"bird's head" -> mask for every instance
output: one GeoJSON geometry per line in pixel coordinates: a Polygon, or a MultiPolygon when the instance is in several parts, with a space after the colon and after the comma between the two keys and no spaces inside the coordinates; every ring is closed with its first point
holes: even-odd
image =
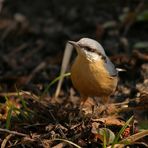
{"type": "Polygon", "coordinates": [[[83,57],[90,61],[94,61],[94,62],[98,61],[102,59],[105,60],[106,56],[105,52],[102,46],[96,41],[92,39],[88,38],[84,38],[80,39],[78,42],[70,41],[69,42],[70,44],[74,46],[74,48],[76,48],[78,55],[83,57]]]}

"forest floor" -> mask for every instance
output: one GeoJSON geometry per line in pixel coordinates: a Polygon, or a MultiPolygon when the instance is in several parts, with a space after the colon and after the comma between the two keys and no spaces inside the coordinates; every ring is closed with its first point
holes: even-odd
{"type": "MultiPolygon", "coordinates": [[[[104,3],[102,0],[83,1],[73,0],[67,1],[63,0],[51,1],[46,0],[42,1],[38,0],[35,2],[28,0],[17,0],[14,2],[9,0],[0,2],[0,144],[1,148],[16,147],[20,147],[24,148],[31,147],[39,148],[86,147],[115,147],[120,148],[128,146],[131,147],[148,147],[148,36],[146,30],[148,30],[148,2],[135,0],[133,3],[129,0],[120,3],[116,1],[104,3]],[[58,98],[54,96],[57,84],[56,78],[60,75],[61,64],[67,40],[72,40],[76,41],[83,37],[90,37],[100,42],[116,67],[126,70],[119,73],[119,80],[117,88],[115,92],[111,97],[106,114],[103,113],[104,107],[101,103],[96,107],[91,110],[86,110],[87,115],[80,111],[80,97],[77,91],[73,88],[69,75],[65,78],[58,98]]],[[[76,55],[74,52],[67,70],[69,73],[71,65],[76,55]]]]}

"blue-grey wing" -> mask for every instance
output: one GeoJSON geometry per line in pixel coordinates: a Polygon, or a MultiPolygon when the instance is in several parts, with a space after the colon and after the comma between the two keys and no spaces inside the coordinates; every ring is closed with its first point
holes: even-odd
{"type": "Polygon", "coordinates": [[[114,65],[107,56],[106,58],[105,65],[105,67],[108,71],[111,76],[117,76],[118,74],[118,73],[114,65]]]}

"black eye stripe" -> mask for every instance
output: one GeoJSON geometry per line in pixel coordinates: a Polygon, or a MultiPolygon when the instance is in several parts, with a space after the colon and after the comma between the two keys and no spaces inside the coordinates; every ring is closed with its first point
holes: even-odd
{"type": "Polygon", "coordinates": [[[80,47],[83,48],[88,51],[96,53],[100,56],[101,56],[101,57],[106,63],[106,56],[102,55],[103,54],[95,49],[91,48],[90,47],[79,44],[80,47]]]}
{"type": "Polygon", "coordinates": [[[106,56],[103,56],[102,54],[102,58],[106,63],[107,61],[106,56]]]}
{"type": "Polygon", "coordinates": [[[95,49],[90,48],[88,47],[84,47],[84,49],[88,51],[95,52],[95,49]]]}
{"type": "Polygon", "coordinates": [[[88,51],[95,52],[96,52],[96,50],[91,48],[87,46],[79,45],[82,49],[83,48],[88,51]]]}

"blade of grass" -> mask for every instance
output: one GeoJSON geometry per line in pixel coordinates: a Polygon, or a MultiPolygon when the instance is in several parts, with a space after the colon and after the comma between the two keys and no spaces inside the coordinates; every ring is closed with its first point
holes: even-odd
{"type": "Polygon", "coordinates": [[[13,109],[12,105],[8,111],[6,121],[6,129],[9,129],[10,128],[10,124],[13,110],[13,109]]]}
{"type": "Polygon", "coordinates": [[[7,96],[5,96],[5,101],[6,99],[7,108],[9,106],[9,108],[6,119],[6,129],[9,129],[10,125],[10,123],[12,115],[12,109],[13,111],[12,106],[9,105],[8,100],[7,96]]]}
{"type": "Polygon", "coordinates": [[[73,142],[65,139],[61,139],[55,138],[56,139],[52,139],[52,141],[62,141],[70,144],[76,147],[77,148],[83,148],[73,142]]]}
{"type": "Polygon", "coordinates": [[[120,137],[120,136],[124,131],[129,124],[133,118],[133,115],[132,118],[131,116],[129,120],[128,118],[128,120],[125,124],[121,129],[115,138],[112,144],[111,148],[114,148],[114,146],[118,141],[120,137]]]}
{"type": "MultiPolygon", "coordinates": [[[[63,75],[65,73],[69,63],[71,56],[73,48],[73,46],[68,43],[67,43],[65,47],[64,54],[62,61],[61,70],[60,75],[63,75]]],[[[56,90],[55,94],[55,98],[57,98],[60,92],[62,84],[64,77],[60,77],[56,90]]]]}
{"type": "Polygon", "coordinates": [[[28,109],[25,101],[20,94],[20,91],[18,90],[16,86],[15,86],[18,97],[21,101],[23,107],[27,110],[28,109]]]}
{"type": "Polygon", "coordinates": [[[50,87],[54,84],[59,80],[62,78],[60,77],[65,77],[70,76],[71,73],[66,73],[57,77],[52,81],[50,82],[52,83],[49,83],[42,94],[40,98],[42,98],[42,96],[43,96],[49,91],[50,87]]]}
{"type": "Polygon", "coordinates": [[[107,133],[106,129],[104,129],[103,138],[103,148],[106,148],[107,143],[106,141],[107,135],[106,137],[107,133]]]}

